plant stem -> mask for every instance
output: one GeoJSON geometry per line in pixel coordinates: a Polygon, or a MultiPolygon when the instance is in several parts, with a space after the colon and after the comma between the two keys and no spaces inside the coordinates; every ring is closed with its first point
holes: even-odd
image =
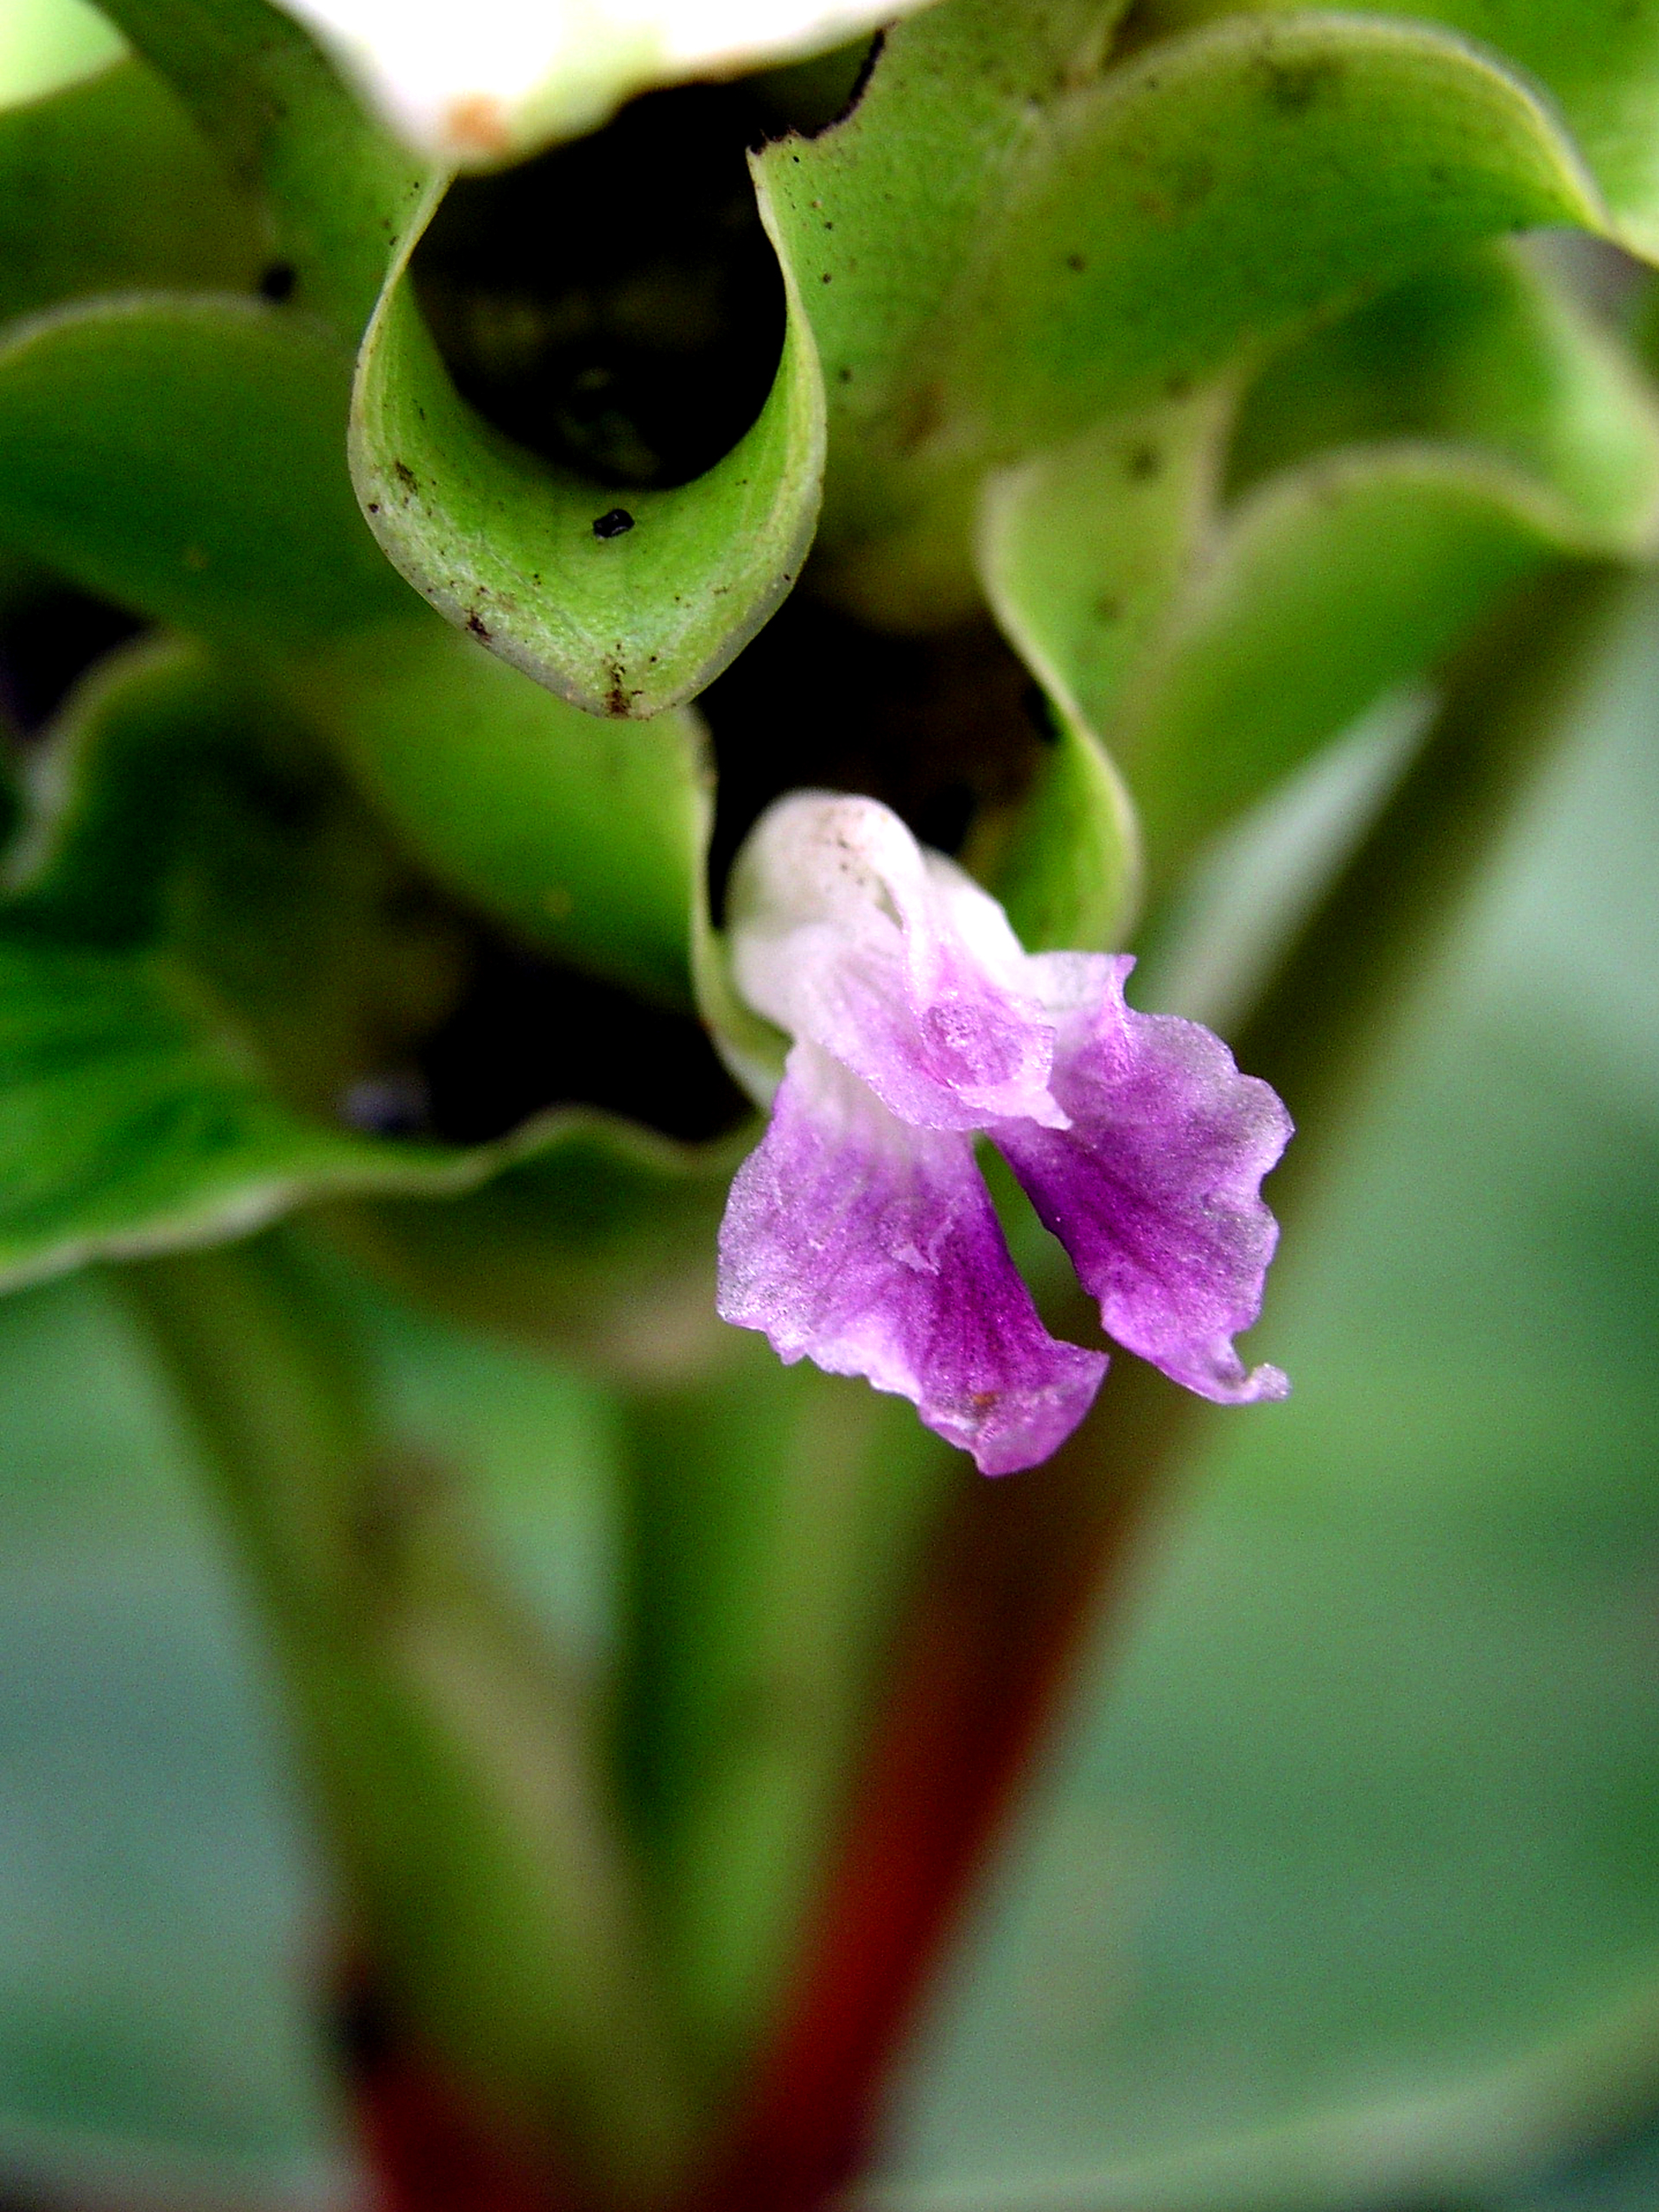
{"type": "MultiPolygon", "coordinates": [[[[493,1582],[444,1472],[383,1438],[342,1324],[318,1278],[283,1236],[270,1233],[246,1243],[137,1263],[123,1277],[196,1428],[276,1652],[368,1969],[359,2055],[378,2094],[383,2139],[397,2098],[425,2129],[425,2156],[484,2156],[484,2172],[532,2177],[533,2188],[486,2187],[477,2164],[455,2196],[498,2203],[564,2201],[561,2166],[582,2205],[623,2207],[660,2200],[685,2158],[692,2115],[594,1742],[583,1687],[567,1676],[493,1582]]],[[[404,2176],[423,2206],[443,2201],[442,2175],[404,2176]]]]}
{"type": "Polygon", "coordinates": [[[943,1452],[901,1403],[804,1364],[785,1370],[760,1338],[731,1332],[721,1369],[683,1386],[636,1394],[628,1408],[627,1622],[619,1724],[634,1814],[652,1872],[660,1939],[709,2081],[727,2094],[777,2000],[855,1761],[883,1630],[940,1501],[943,1452]]]}
{"type": "MultiPolygon", "coordinates": [[[[1121,1359],[1091,1418],[1045,1468],[1002,1483],[962,1482],[895,1641],[879,1726],[867,1750],[846,1831],[810,1931],[790,2001],[724,2164],[698,2202],[699,2212],[814,2212],[857,2174],[868,2154],[893,2060],[1020,1785],[1049,1740],[1057,1709],[1103,1606],[1122,1587],[1122,1569],[1148,1499],[1214,1414],[1140,1363],[1121,1359]]],[[[1302,1128],[1271,1193],[1281,1218],[1307,1188],[1371,1066],[1380,1016],[1402,1000],[1569,715],[1629,580],[1622,571],[1581,567],[1558,570],[1507,609],[1446,671],[1443,708],[1410,770],[1293,944],[1237,1041],[1241,1064],[1281,1089],[1302,1128]]]]}

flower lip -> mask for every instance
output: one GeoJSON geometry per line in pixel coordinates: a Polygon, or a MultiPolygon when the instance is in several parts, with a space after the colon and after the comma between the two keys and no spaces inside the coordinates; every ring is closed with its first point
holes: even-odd
{"type": "Polygon", "coordinates": [[[1196,1393],[1230,1404],[1282,1396],[1288,1386],[1276,1368],[1244,1369],[1232,1338],[1255,1319],[1277,1231],[1258,1190],[1291,1134],[1285,1109],[1267,1084],[1240,1074],[1223,1042],[1195,1024],[1132,1010],[1122,995],[1132,958],[1090,953],[1026,954],[994,899],[942,855],[925,854],[896,817],[874,800],[808,791],[779,801],[756,826],[734,870],[729,911],[734,977],[741,995],[795,1039],[766,1140],[735,1179],[721,1237],[719,1310],[728,1320],[763,1330],[786,1362],[803,1357],[912,1398],[925,1421],[993,1473],[1037,1464],[1083,1419],[1104,1371],[1104,1358],[1050,1337],[1017,1276],[972,1154],[975,1131],[996,1143],[1099,1305],[1107,1333],[1196,1393]]]}
{"type": "Polygon", "coordinates": [[[1055,1031],[1048,1014],[1020,982],[1024,955],[999,907],[950,861],[923,851],[898,817],[875,800],[810,791],[779,800],[758,823],[734,866],[728,902],[734,979],[747,1002],[790,1035],[809,1039],[862,1077],[899,1117],[920,1126],[975,1129],[1001,1116],[1022,1116],[1062,1128],[1067,1119],[1047,1088],[1055,1031]]]}

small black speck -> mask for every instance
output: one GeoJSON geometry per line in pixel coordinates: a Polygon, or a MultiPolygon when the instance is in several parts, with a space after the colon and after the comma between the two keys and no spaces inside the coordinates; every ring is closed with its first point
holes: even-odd
{"type": "Polygon", "coordinates": [[[1080,273],[1084,271],[1086,266],[1085,257],[1080,253],[1073,252],[1066,257],[1066,267],[1074,272],[1080,273]]]}
{"type": "Polygon", "coordinates": [[[486,642],[491,635],[490,630],[474,609],[467,613],[466,626],[468,632],[486,642]]]}
{"type": "Polygon", "coordinates": [[[260,273],[257,288],[260,297],[273,304],[283,304],[293,296],[297,280],[297,271],[293,264],[279,260],[270,264],[260,273]]]}
{"type": "Polygon", "coordinates": [[[380,511],[380,503],[377,501],[372,501],[367,504],[367,512],[371,514],[378,514],[380,511]]]}
{"type": "Polygon", "coordinates": [[[830,272],[827,271],[823,273],[821,280],[823,283],[829,284],[832,280],[830,272]]]}
{"type": "Polygon", "coordinates": [[[843,365],[838,370],[838,380],[844,385],[849,384],[852,381],[853,372],[850,366],[843,365]]]}
{"type": "Polygon", "coordinates": [[[624,508],[615,507],[594,520],[592,527],[594,536],[600,540],[609,540],[624,535],[634,528],[634,517],[624,508]]]}
{"type": "Polygon", "coordinates": [[[408,492],[414,493],[418,489],[418,480],[413,469],[402,458],[394,459],[392,465],[394,474],[408,492]]]}

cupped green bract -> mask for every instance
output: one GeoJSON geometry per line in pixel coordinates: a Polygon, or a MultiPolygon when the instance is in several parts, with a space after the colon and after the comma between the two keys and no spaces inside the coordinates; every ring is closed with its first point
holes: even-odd
{"type": "Polygon", "coordinates": [[[739,444],[709,472],[681,487],[615,493],[540,461],[495,433],[458,395],[420,314],[406,266],[412,235],[364,342],[353,409],[352,452],[357,493],[390,559],[447,617],[488,642],[493,651],[592,715],[648,717],[692,696],[719,672],[769,617],[800,572],[816,523],[823,458],[823,402],[813,339],[786,271],[787,323],[782,360],[763,412],[739,444]]]}

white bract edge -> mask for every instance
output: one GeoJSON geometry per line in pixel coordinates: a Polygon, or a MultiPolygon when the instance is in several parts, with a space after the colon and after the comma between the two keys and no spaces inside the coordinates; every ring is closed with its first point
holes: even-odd
{"type": "Polygon", "coordinates": [[[315,34],[363,95],[406,142],[447,168],[489,168],[523,157],[544,145],[595,127],[627,98],[653,85],[724,74],[824,51],[923,3],[923,0],[281,0],[282,6],[315,34]]]}

